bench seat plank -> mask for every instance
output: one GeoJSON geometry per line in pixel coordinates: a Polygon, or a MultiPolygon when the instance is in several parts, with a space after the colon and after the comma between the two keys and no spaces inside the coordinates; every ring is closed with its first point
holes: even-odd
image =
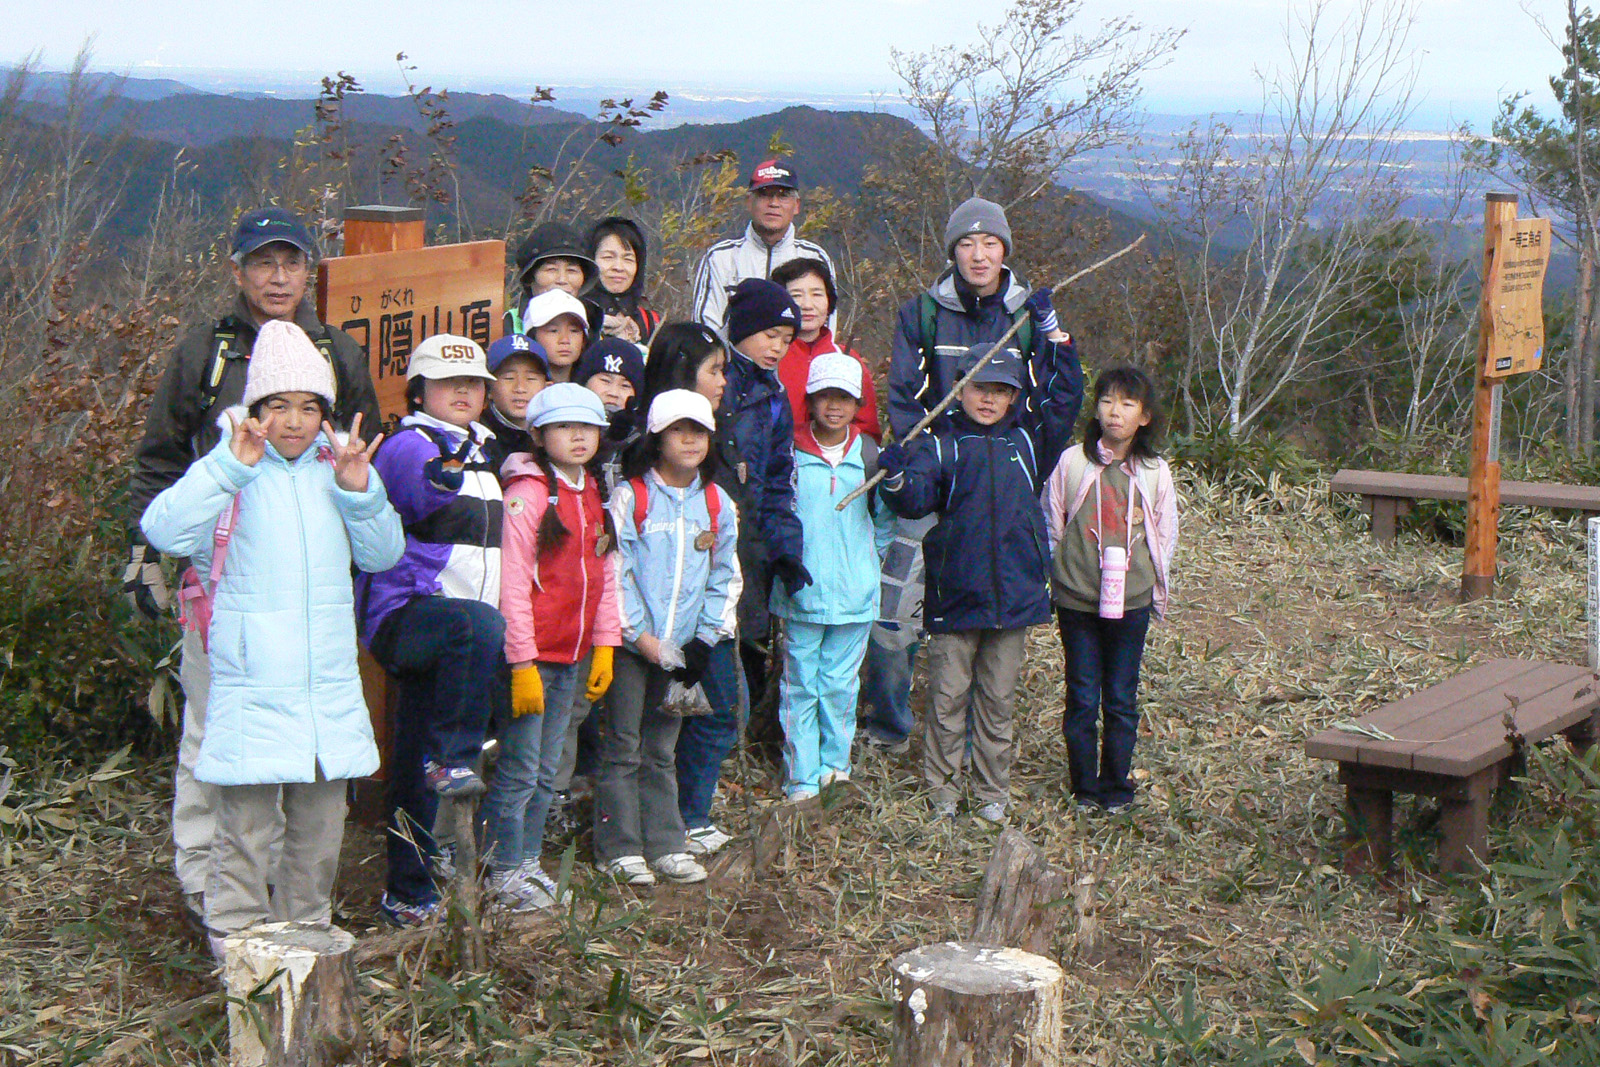
{"type": "MultiPolygon", "coordinates": [[[[1586,669],[1571,667],[1569,677],[1564,683],[1536,697],[1522,700],[1516,708],[1515,719],[1518,733],[1530,744],[1546,739],[1590,718],[1595,702],[1594,676],[1586,669]]],[[[1442,743],[1417,752],[1413,765],[1417,771],[1468,776],[1511,756],[1514,748],[1505,735],[1504,715],[1511,705],[1503,700],[1500,712],[1442,743]]]]}
{"type": "MultiPolygon", "coordinates": [[[[1356,721],[1382,730],[1387,733],[1397,734],[1413,721],[1438,709],[1443,702],[1456,700],[1503,686],[1535,669],[1537,661],[1505,658],[1490,661],[1382,707],[1356,721]]],[[[1381,742],[1353,733],[1327,728],[1308,739],[1305,745],[1306,754],[1312,758],[1357,761],[1360,750],[1381,742]]]]}
{"type": "MultiPolygon", "coordinates": [[[[1414,500],[1425,499],[1464,501],[1468,498],[1467,479],[1463,477],[1349,469],[1342,469],[1333,476],[1331,491],[1371,497],[1414,500]]],[[[1504,505],[1577,510],[1600,514],[1600,487],[1514,481],[1503,481],[1500,485],[1500,503],[1504,505]]]]}
{"type": "Polygon", "coordinates": [[[1485,723],[1499,725],[1510,706],[1506,693],[1510,692],[1524,703],[1543,697],[1572,681],[1574,668],[1556,664],[1524,661],[1532,668],[1499,680],[1485,676],[1487,681],[1468,694],[1451,700],[1437,700],[1425,715],[1412,717],[1408,722],[1392,728],[1381,723],[1381,712],[1364,719],[1401,739],[1393,742],[1369,740],[1360,749],[1357,760],[1362,764],[1417,769],[1417,756],[1438,753],[1448,749],[1455,760],[1467,759],[1472,755],[1458,745],[1463,735],[1485,723]]]}

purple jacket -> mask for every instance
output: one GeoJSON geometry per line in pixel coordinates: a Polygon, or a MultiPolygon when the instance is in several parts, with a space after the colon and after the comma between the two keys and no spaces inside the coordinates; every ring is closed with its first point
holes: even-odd
{"type": "Polygon", "coordinates": [[[416,597],[437,595],[479,600],[498,609],[500,594],[502,499],[499,482],[480,445],[493,434],[476,422],[469,432],[419,412],[402,418],[401,429],[385,442],[373,460],[405,529],[405,551],[399,563],[388,571],[357,577],[357,602],[360,607],[363,639],[370,644],[384,618],[416,597]]]}

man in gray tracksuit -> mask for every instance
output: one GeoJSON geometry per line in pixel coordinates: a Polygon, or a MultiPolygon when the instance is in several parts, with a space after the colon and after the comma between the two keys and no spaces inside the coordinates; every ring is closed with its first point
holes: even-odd
{"type": "Polygon", "coordinates": [[[740,281],[750,278],[770,279],[774,269],[795,258],[814,258],[826,263],[832,278],[838,276],[830,257],[820,245],[797,237],[794,220],[801,208],[799,181],[789,160],[779,158],[764,161],[755,168],[749,181],[747,203],[751,220],[742,236],[717,243],[704,254],[694,273],[691,317],[719,332],[723,329],[728,296],[740,281]]]}

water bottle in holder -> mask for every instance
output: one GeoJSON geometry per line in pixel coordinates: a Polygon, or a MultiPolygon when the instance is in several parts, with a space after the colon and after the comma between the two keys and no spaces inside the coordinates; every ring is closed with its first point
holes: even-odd
{"type": "Polygon", "coordinates": [[[1125,548],[1118,546],[1104,546],[1101,552],[1101,578],[1098,616],[1107,619],[1121,619],[1124,615],[1128,554],[1125,548]]]}

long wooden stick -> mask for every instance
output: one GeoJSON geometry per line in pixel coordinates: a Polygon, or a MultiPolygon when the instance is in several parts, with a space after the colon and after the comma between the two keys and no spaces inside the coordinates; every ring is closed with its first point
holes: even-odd
{"type": "MultiPolygon", "coordinates": [[[[912,427],[905,437],[896,443],[904,444],[923,432],[957,399],[964,388],[983,367],[1015,336],[1025,318],[1019,316],[1005,334],[997,341],[990,345],[988,350],[978,361],[951,389],[943,399],[912,427]]],[[[1136,240],[1118,251],[1063,279],[1050,290],[1052,296],[1076,281],[1099,270],[1132,251],[1144,242],[1146,235],[1141,234],[1136,240]]],[[[848,504],[873,488],[885,478],[885,472],[881,469],[872,477],[847,495],[836,507],[836,511],[842,511],[848,504]]]]}

